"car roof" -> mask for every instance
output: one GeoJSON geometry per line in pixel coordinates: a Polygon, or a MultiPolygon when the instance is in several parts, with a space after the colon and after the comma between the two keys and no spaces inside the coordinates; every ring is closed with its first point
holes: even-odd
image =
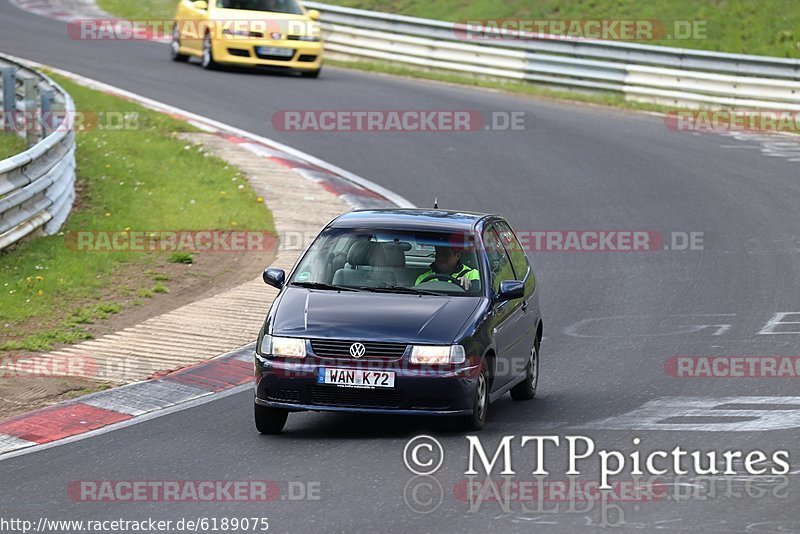
{"type": "Polygon", "coordinates": [[[331,222],[330,227],[337,228],[374,228],[397,229],[443,231],[472,231],[482,219],[493,216],[485,213],[436,209],[365,209],[352,211],[341,215],[331,222]]]}

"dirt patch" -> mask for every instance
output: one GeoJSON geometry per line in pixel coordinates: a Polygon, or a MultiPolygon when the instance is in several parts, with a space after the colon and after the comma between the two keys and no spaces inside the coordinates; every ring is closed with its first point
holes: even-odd
{"type": "Polygon", "coordinates": [[[35,409],[40,408],[78,396],[109,388],[109,385],[90,380],[70,377],[61,378],[45,377],[13,377],[0,380],[0,420],[9,417],[35,409]]]}

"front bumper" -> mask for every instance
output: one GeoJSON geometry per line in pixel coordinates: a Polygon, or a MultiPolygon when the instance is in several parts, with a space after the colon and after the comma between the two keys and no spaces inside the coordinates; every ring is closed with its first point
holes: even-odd
{"type": "Polygon", "coordinates": [[[275,41],[260,39],[225,38],[212,42],[212,48],[215,62],[234,65],[258,67],[278,67],[288,69],[314,71],[322,67],[323,46],[321,42],[285,41],[275,41]],[[259,47],[272,47],[293,50],[292,57],[281,57],[260,55],[257,51],[259,47]]]}
{"type": "Polygon", "coordinates": [[[291,360],[266,358],[256,355],[255,360],[256,403],[265,406],[301,411],[305,410],[406,415],[426,415],[447,416],[472,414],[475,391],[477,384],[477,367],[467,363],[462,366],[439,369],[427,368],[377,362],[361,362],[355,363],[338,360],[334,361],[308,357],[300,363],[291,360]],[[370,369],[391,371],[395,373],[395,388],[364,389],[317,384],[318,368],[333,367],[347,369],[370,369]]]}

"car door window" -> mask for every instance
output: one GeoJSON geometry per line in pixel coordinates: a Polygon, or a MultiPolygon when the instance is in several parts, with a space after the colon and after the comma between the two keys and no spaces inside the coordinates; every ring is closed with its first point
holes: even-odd
{"type": "Polygon", "coordinates": [[[500,237],[493,225],[483,232],[483,242],[485,247],[490,269],[492,279],[491,283],[496,294],[499,290],[500,282],[506,280],[511,280],[515,279],[511,262],[500,237]]]}
{"type": "Polygon", "coordinates": [[[529,269],[529,262],[521,245],[508,224],[503,222],[497,222],[495,227],[510,257],[516,277],[520,281],[524,280],[528,273],[529,269]]]}

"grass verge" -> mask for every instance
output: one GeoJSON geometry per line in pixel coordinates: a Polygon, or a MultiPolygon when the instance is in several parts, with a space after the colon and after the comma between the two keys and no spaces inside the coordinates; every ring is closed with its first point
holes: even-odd
{"type": "Polygon", "coordinates": [[[27,146],[24,139],[14,134],[5,134],[0,131],[0,161],[18,154],[26,150],[27,146]]]}
{"type": "Polygon", "coordinates": [[[89,89],[57,76],[53,76],[74,98],[78,110],[95,112],[100,117],[109,112],[128,117],[128,129],[109,130],[98,120],[95,128],[77,132],[77,199],[70,217],[58,235],[28,239],[0,253],[0,350],[48,351],[55,343],[72,343],[92,336],[83,326],[120,312],[125,303],[109,298],[109,294],[129,294],[141,291],[164,293],[170,290],[155,270],[169,261],[170,253],[134,252],[87,252],[69,246],[71,233],[82,231],[114,231],[215,230],[238,229],[274,231],[271,215],[240,172],[217,157],[209,157],[201,146],[188,144],[175,136],[180,132],[195,130],[190,125],[124,100],[89,89]],[[149,272],[153,275],[130,282],[125,271],[138,273],[149,272]]]}
{"type": "Polygon", "coordinates": [[[666,2],[656,2],[649,0],[488,0],[437,0],[433,2],[426,0],[327,0],[332,4],[455,22],[478,21],[499,21],[505,19],[516,19],[523,21],[548,22],[546,28],[555,33],[553,22],[592,21],[663,21],[663,31],[655,31],[655,38],[639,43],[726,52],[800,58],[800,11],[796,0],[670,0],[666,2]],[[676,26],[674,21],[699,21],[705,30],[690,39],[667,38],[679,36],[681,22],[676,26]]]}
{"type": "Polygon", "coordinates": [[[157,20],[170,19],[175,16],[178,0],[140,0],[136,2],[131,2],[127,0],[97,0],[97,5],[102,9],[115,16],[128,19],[142,19],[157,20]]]}
{"type": "MultiPolygon", "coordinates": [[[[597,21],[654,21],[654,38],[636,42],[648,44],[715,51],[794,58],[800,58],[800,12],[797,8],[797,0],[711,0],[704,2],[696,0],[671,0],[667,2],[655,2],[648,0],[494,0],[435,0],[327,0],[332,4],[453,22],[517,20],[547,23],[548,32],[560,33],[552,22],[597,21]],[[678,39],[687,21],[700,22],[699,30],[689,39],[678,39]]],[[[97,0],[100,7],[116,16],[135,19],[169,19],[175,15],[176,0],[140,0],[136,3],[125,0],[97,0]]]]}

